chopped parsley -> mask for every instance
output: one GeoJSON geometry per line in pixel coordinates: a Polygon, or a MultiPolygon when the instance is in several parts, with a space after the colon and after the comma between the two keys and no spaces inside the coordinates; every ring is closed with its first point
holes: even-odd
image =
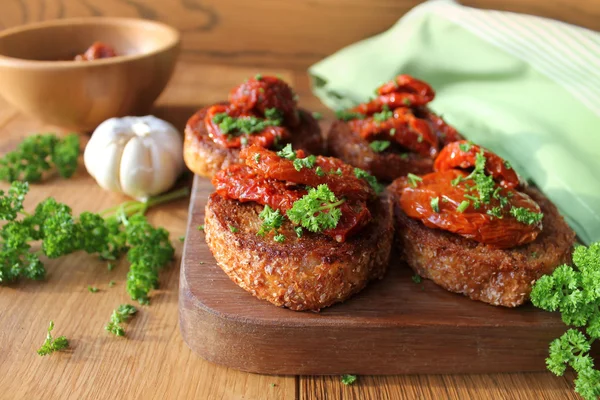
{"type": "MultiPolygon", "coordinates": [[[[376,178],[372,175],[366,171],[359,168],[354,168],[354,174],[357,178],[362,179],[363,179],[369,183],[369,184],[377,194],[379,194],[384,190],[384,186],[378,182],[376,178]]],[[[340,176],[341,174],[341,169],[340,171],[340,176]]]]}
{"type": "Polygon", "coordinates": [[[510,170],[511,168],[512,170],[512,166],[511,163],[507,160],[505,160],[504,163],[505,168],[510,170]]]}
{"type": "Polygon", "coordinates": [[[407,176],[408,181],[411,187],[417,187],[418,183],[421,182],[422,182],[422,178],[418,176],[411,173],[408,173],[407,176]]]}
{"type": "Polygon", "coordinates": [[[402,160],[408,160],[409,158],[409,153],[402,153],[399,155],[402,160]]]}
{"type": "Polygon", "coordinates": [[[420,133],[417,138],[417,142],[420,143],[422,143],[424,139],[422,135],[420,133]]]}
{"type": "Polygon", "coordinates": [[[274,241],[280,243],[284,242],[285,240],[285,235],[281,234],[276,234],[274,237],[274,241]]]}
{"type": "Polygon", "coordinates": [[[185,242],[185,236],[183,235],[178,238],[180,242],[183,242],[181,243],[185,242]]]}
{"type": "Polygon", "coordinates": [[[325,175],[325,173],[321,167],[319,165],[315,170],[315,174],[320,177],[321,177],[325,175]]]}
{"type": "Polygon", "coordinates": [[[262,74],[258,73],[260,74],[256,74],[254,78],[256,79],[254,80],[261,81],[263,77],[262,74]]]}
{"type": "Polygon", "coordinates": [[[114,285],[116,284],[114,280],[111,280],[108,285],[110,287],[116,286],[114,285]]]}
{"type": "Polygon", "coordinates": [[[263,222],[261,227],[257,233],[257,235],[262,236],[269,232],[273,231],[277,233],[279,228],[281,227],[284,221],[284,217],[278,209],[273,209],[266,204],[263,210],[259,215],[259,217],[263,222]]]}
{"type": "Polygon", "coordinates": [[[123,328],[120,324],[130,319],[138,310],[134,306],[127,304],[123,304],[116,308],[111,315],[109,323],[105,327],[106,331],[113,334],[117,336],[125,336],[125,332],[123,328]]]}
{"type": "Polygon", "coordinates": [[[396,128],[391,128],[389,131],[390,136],[395,136],[396,132],[397,132],[396,128]]]}
{"type": "Polygon", "coordinates": [[[294,224],[299,225],[312,232],[321,232],[328,229],[332,229],[336,227],[341,217],[341,211],[339,206],[345,202],[345,199],[338,199],[326,184],[322,184],[315,188],[309,189],[308,193],[300,199],[294,202],[293,207],[286,212],[287,216],[294,224]]]}
{"type": "Polygon", "coordinates": [[[260,161],[260,153],[259,155],[258,153],[254,155],[253,158],[253,159],[255,163],[259,163],[260,161]]]}
{"type": "Polygon", "coordinates": [[[414,283],[418,284],[422,282],[422,279],[420,275],[416,274],[411,277],[413,278],[411,278],[414,283]]]}
{"type": "Polygon", "coordinates": [[[246,147],[248,144],[248,138],[244,136],[242,138],[241,136],[240,142],[242,147],[246,147]]]}
{"type": "Polygon", "coordinates": [[[486,160],[483,149],[476,155],[475,167],[471,174],[464,179],[467,180],[473,180],[475,184],[474,188],[478,191],[479,197],[473,200],[473,205],[475,208],[479,208],[481,204],[489,204],[491,198],[495,192],[496,186],[492,176],[486,175],[485,170],[486,160]]]}
{"type": "Polygon", "coordinates": [[[543,213],[535,212],[523,207],[511,207],[510,214],[514,217],[520,222],[528,225],[532,225],[540,222],[543,218],[543,213]]]}
{"type": "Polygon", "coordinates": [[[460,150],[464,152],[469,152],[472,147],[472,143],[470,142],[463,142],[465,143],[460,143],[459,146],[460,150]]]}
{"type": "Polygon", "coordinates": [[[205,227],[203,223],[202,225],[200,225],[196,228],[200,231],[204,231],[205,227]]]}
{"type": "Polygon", "coordinates": [[[390,141],[380,140],[376,140],[372,142],[371,142],[369,146],[374,151],[378,153],[383,151],[388,148],[391,144],[391,142],[390,141]]]}
{"type": "Polygon", "coordinates": [[[45,341],[42,345],[36,352],[41,356],[48,355],[56,351],[62,350],[68,347],[68,341],[65,336],[61,336],[55,339],[52,337],[51,332],[54,328],[54,322],[51,320],[49,326],[47,330],[47,335],[45,341]]]}
{"type": "Polygon", "coordinates": [[[341,382],[345,385],[350,385],[354,384],[357,380],[357,376],[355,375],[346,374],[341,376],[341,382]]]}
{"type": "Polygon", "coordinates": [[[232,233],[236,233],[239,232],[239,229],[236,227],[232,225],[229,225],[229,228],[232,233]]]}
{"type": "Polygon", "coordinates": [[[294,168],[298,171],[301,171],[302,168],[309,168],[309,169],[314,167],[316,162],[316,156],[312,155],[310,155],[304,158],[298,158],[294,159],[293,164],[294,168]]]}
{"type": "Polygon", "coordinates": [[[358,119],[364,119],[366,116],[363,114],[358,112],[354,112],[350,111],[341,110],[336,112],[336,118],[340,120],[347,121],[358,119]]]}
{"type": "Polygon", "coordinates": [[[462,213],[467,210],[468,206],[469,208],[470,202],[467,200],[463,200],[455,210],[461,213],[462,213]]]}
{"type": "Polygon", "coordinates": [[[387,105],[384,105],[382,111],[378,113],[374,113],[373,116],[373,120],[377,122],[383,122],[393,117],[393,113],[389,108],[387,105]]]}
{"type": "Polygon", "coordinates": [[[319,112],[312,112],[312,117],[316,120],[321,120],[323,117],[321,113],[319,112]]]}
{"type": "Polygon", "coordinates": [[[435,213],[439,213],[440,212],[439,203],[439,197],[434,197],[436,198],[432,198],[430,204],[432,208],[432,209],[435,213]]]}
{"type": "Polygon", "coordinates": [[[87,287],[89,288],[87,288],[90,293],[96,293],[100,290],[96,287],[90,286],[87,287]]]}
{"type": "Polygon", "coordinates": [[[288,143],[285,147],[276,153],[279,157],[290,160],[295,160],[297,156],[296,155],[295,151],[293,150],[292,145],[288,143]]]}
{"type": "Polygon", "coordinates": [[[303,233],[302,227],[298,226],[294,228],[295,231],[298,238],[302,237],[303,233]]]}
{"type": "Polygon", "coordinates": [[[338,169],[334,171],[331,171],[328,173],[336,175],[341,176],[343,173],[341,169],[342,168],[338,168],[338,169]]]}
{"type": "Polygon", "coordinates": [[[493,207],[492,209],[487,210],[487,214],[493,217],[495,217],[499,219],[501,219],[503,218],[502,211],[502,207],[498,206],[497,207],[493,207]]]}
{"type": "Polygon", "coordinates": [[[216,114],[213,118],[213,122],[217,124],[222,132],[227,135],[238,136],[241,134],[252,134],[260,132],[270,126],[280,126],[282,123],[282,116],[278,109],[273,108],[265,110],[265,119],[253,116],[233,117],[224,112],[216,114]]]}
{"type": "Polygon", "coordinates": [[[402,101],[404,105],[409,106],[412,104],[411,100],[408,98],[404,98],[402,101]]]}

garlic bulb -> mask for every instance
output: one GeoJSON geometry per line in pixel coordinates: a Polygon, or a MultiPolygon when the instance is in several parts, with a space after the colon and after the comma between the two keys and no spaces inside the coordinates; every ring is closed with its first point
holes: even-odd
{"type": "Polygon", "coordinates": [[[174,183],[184,168],[182,150],[183,144],[181,135],[173,125],[153,116],[135,117],[112,118],[105,121],[97,127],[87,145],[84,154],[84,161],[86,169],[102,188],[113,191],[120,192],[140,200],[145,200],[151,196],[159,194],[169,189],[174,183]]]}

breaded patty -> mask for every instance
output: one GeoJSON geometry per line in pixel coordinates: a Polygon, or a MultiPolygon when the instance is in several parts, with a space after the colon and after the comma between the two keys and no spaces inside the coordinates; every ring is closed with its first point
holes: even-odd
{"type": "Polygon", "coordinates": [[[380,180],[390,182],[399,177],[407,175],[409,172],[415,174],[424,174],[432,171],[433,167],[433,159],[420,156],[419,154],[408,152],[402,154],[398,152],[394,152],[392,147],[389,151],[377,153],[370,147],[370,143],[365,139],[353,133],[346,122],[338,120],[333,123],[329,132],[327,139],[327,151],[329,155],[339,158],[347,163],[359,168],[363,169],[369,172],[380,180]]]}
{"type": "Polygon", "coordinates": [[[373,202],[371,209],[374,218],[361,233],[341,243],[321,234],[304,231],[302,237],[298,238],[290,222],[286,220],[280,231],[286,236],[283,243],[274,242],[272,233],[262,236],[256,235],[262,224],[259,214],[264,207],[254,202],[242,203],[236,200],[227,200],[214,192],[209,198],[205,214],[205,227],[206,241],[218,264],[235,283],[258,298],[295,310],[317,310],[345,300],[365,287],[369,280],[382,278],[388,265],[393,236],[393,215],[392,206],[387,194],[373,202]]]}
{"type": "MultiPolygon", "coordinates": [[[[199,176],[211,177],[219,170],[233,164],[239,163],[239,155],[240,149],[223,147],[214,142],[209,136],[204,121],[208,106],[196,112],[188,121],[185,129],[184,150],[184,161],[190,170],[199,176]]],[[[311,154],[321,154],[323,150],[323,142],[319,125],[309,112],[299,109],[301,124],[295,128],[289,128],[292,136],[291,142],[294,149],[302,149],[311,154]]]]}
{"type": "MultiPolygon", "coordinates": [[[[534,241],[525,245],[503,250],[490,245],[486,245],[443,230],[428,228],[419,221],[407,217],[401,207],[397,198],[393,200],[396,225],[396,241],[408,265],[419,275],[432,280],[437,284],[450,291],[463,294],[474,300],[507,307],[516,307],[528,300],[533,282],[545,274],[549,274],[560,265],[570,262],[575,237],[575,233],[567,224],[554,205],[538,190],[529,188],[523,191],[538,203],[544,215],[542,231],[534,241]]],[[[390,186],[390,192],[397,196],[396,182],[390,186]]]]}

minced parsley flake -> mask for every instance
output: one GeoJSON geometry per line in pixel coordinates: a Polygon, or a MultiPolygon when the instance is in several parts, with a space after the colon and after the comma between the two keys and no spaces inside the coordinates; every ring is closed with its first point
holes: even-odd
{"type": "Polygon", "coordinates": [[[408,173],[407,176],[408,181],[411,187],[417,187],[417,186],[419,182],[422,182],[422,178],[418,176],[411,173],[408,173]]]}

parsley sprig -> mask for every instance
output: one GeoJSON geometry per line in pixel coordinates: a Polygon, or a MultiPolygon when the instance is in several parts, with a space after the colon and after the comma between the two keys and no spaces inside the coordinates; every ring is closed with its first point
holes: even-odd
{"type": "Polygon", "coordinates": [[[78,135],[73,134],[60,138],[53,134],[40,134],[27,137],[18,144],[17,148],[0,158],[0,180],[11,182],[18,181],[37,182],[41,180],[44,172],[55,168],[59,175],[64,178],[68,178],[72,176],[76,170],[78,165],[78,157],[80,153],[78,135]]]}
{"type": "Polygon", "coordinates": [[[314,188],[309,189],[308,193],[300,199],[293,203],[293,207],[287,211],[286,215],[294,224],[299,225],[312,232],[319,232],[336,227],[340,219],[342,214],[339,206],[345,202],[345,199],[338,199],[326,184],[322,184],[314,188]]]}
{"type": "Polygon", "coordinates": [[[49,258],[56,258],[80,251],[98,255],[103,260],[115,260],[126,254],[130,264],[126,288],[131,298],[142,303],[148,303],[148,292],[158,287],[158,270],[167,264],[173,257],[174,250],[169,240],[169,234],[165,229],[153,227],[142,214],[150,207],[188,194],[187,188],[154,198],[145,203],[137,202],[129,202],[109,211],[109,215],[83,212],[78,217],[74,216],[70,207],[49,197],[37,205],[32,214],[24,210],[23,201],[29,189],[28,183],[14,182],[6,193],[0,190],[0,221],[5,222],[0,229],[0,284],[23,278],[38,280],[45,278],[46,270],[39,256],[44,255],[49,258]],[[37,241],[41,242],[41,250],[33,251],[33,245],[37,241]]]}
{"type": "Polygon", "coordinates": [[[41,356],[48,355],[56,351],[62,350],[68,347],[68,341],[65,336],[61,336],[54,339],[51,332],[54,328],[54,322],[50,321],[49,327],[48,327],[46,339],[42,345],[36,352],[41,356]]]}
{"type": "MultiPolygon", "coordinates": [[[[259,217],[263,222],[261,227],[257,233],[257,235],[262,236],[272,231],[275,233],[275,238],[280,238],[278,230],[283,225],[284,221],[284,217],[279,210],[273,209],[266,204],[263,210],[259,215],[259,217]]],[[[282,241],[280,239],[275,241],[282,241]]]]}
{"type": "Polygon", "coordinates": [[[543,276],[534,284],[531,296],[531,301],[535,306],[548,311],[560,311],[563,322],[567,325],[575,327],[569,329],[559,338],[550,343],[549,356],[546,362],[548,370],[561,377],[569,366],[578,374],[575,383],[575,391],[587,400],[596,400],[600,395],[600,371],[594,368],[594,361],[589,354],[592,345],[600,336],[600,242],[596,242],[588,247],[578,245],[573,254],[573,266],[565,265],[560,266],[550,275],[543,276]]]}
{"type": "Polygon", "coordinates": [[[134,306],[127,304],[122,304],[112,312],[109,323],[105,326],[105,330],[117,336],[125,336],[125,332],[123,327],[121,325],[122,322],[129,320],[132,316],[136,314],[138,310],[134,306]]]}

